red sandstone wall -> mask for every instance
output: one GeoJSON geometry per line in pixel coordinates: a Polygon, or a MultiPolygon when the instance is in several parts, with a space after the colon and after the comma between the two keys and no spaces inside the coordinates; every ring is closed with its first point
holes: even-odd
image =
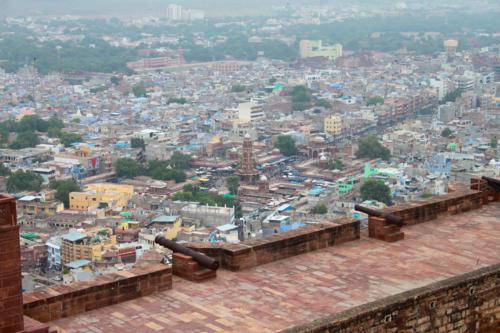
{"type": "Polygon", "coordinates": [[[492,266],[423,287],[378,301],[357,307],[339,314],[323,318],[307,324],[283,330],[281,333],[334,333],[383,332],[416,333],[435,332],[500,333],[500,264],[492,266]]]}
{"type": "Polygon", "coordinates": [[[161,264],[154,264],[148,266],[110,274],[103,275],[91,281],[79,282],[67,286],[62,285],[46,289],[39,292],[28,293],[24,295],[24,314],[41,322],[46,322],[74,315],[136,298],[141,297],[172,288],[172,267],[161,264]]]}
{"type": "Polygon", "coordinates": [[[20,253],[19,226],[0,226],[0,317],[0,333],[17,332],[23,329],[22,300],[21,271],[20,253]]]}
{"type": "Polygon", "coordinates": [[[23,330],[22,298],[21,271],[19,228],[16,218],[16,207],[15,198],[0,194],[0,333],[5,333],[18,332],[23,330]]]}
{"type": "Polygon", "coordinates": [[[482,204],[483,193],[481,192],[470,190],[460,190],[426,200],[387,208],[382,211],[394,214],[403,218],[405,223],[406,224],[411,225],[421,223],[435,219],[440,216],[458,214],[471,210],[481,208],[482,204]]]}
{"type": "Polygon", "coordinates": [[[205,243],[192,243],[187,246],[218,260],[223,267],[233,271],[237,271],[257,266],[278,260],[332,246],[338,244],[357,239],[360,237],[360,225],[359,221],[351,220],[338,220],[346,223],[341,224],[329,223],[323,223],[315,225],[311,225],[292,231],[277,234],[267,237],[259,239],[247,241],[237,244],[221,244],[213,245],[205,243]]]}

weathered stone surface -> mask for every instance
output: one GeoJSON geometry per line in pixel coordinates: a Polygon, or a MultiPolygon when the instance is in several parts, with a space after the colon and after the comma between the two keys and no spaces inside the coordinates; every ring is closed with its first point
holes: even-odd
{"type": "Polygon", "coordinates": [[[61,285],[35,292],[24,294],[24,314],[41,322],[51,321],[119,303],[146,296],[172,288],[172,267],[161,264],[153,264],[148,266],[110,274],[103,275],[93,280],[75,283],[68,286],[61,285]]]}
{"type": "Polygon", "coordinates": [[[19,235],[19,227],[16,220],[16,207],[14,198],[0,195],[0,333],[4,333],[19,332],[23,330],[24,324],[22,309],[21,263],[19,235]]]}
{"type": "Polygon", "coordinates": [[[360,235],[360,225],[359,221],[343,219],[339,219],[336,223],[327,222],[316,225],[311,225],[292,231],[277,234],[264,238],[246,241],[238,244],[225,244],[191,243],[187,246],[218,260],[224,268],[234,271],[242,270],[298,255],[359,239],[360,235]]]}
{"type": "Polygon", "coordinates": [[[173,271],[173,274],[194,282],[202,282],[211,279],[216,278],[216,270],[208,269],[202,266],[191,257],[180,253],[173,253],[173,263],[172,267],[173,271]]]}
{"type": "MultiPolygon", "coordinates": [[[[360,240],[351,241],[236,272],[218,270],[217,277],[200,285],[174,276],[174,289],[51,322],[52,326],[73,333],[103,332],[110,333],[131,332],[228,332],[239,333],[274,332],[342,314],[361,306],[366,310],[366,316],[357,321],[351,332],[399,332],[415,333],[412,328],[398,330],[395,325],[403,325],[403,318],[409,318],[407,326],[419,325],[430,332],[475,332],[463,327],[455,327],[463,322],[472,325],[478,311],[480,320],[475,325],[487,333],[493,333],[498,321],[499,292],[494,279],[467,275],[465,279],[475,288],[477,299],[468,296],[468,282],[462,283],[462,275],[500,263],[500,240],[500,203],[492,203],[480,209],[457,215],[442,217],[432,222],[405,227],[405,239],[395,243],[383,242],[363,236],[360,240]],[[420,306],[399,308],[407,301],[411,303],[408,294],[398,295],[446,282],[457,282],[448,288],[449,293],[440,292],[447,286],[442,284],[417,298],[414,302],[420,306]],[[379,326],[379,318],[386,319],[386,315],[391,315],[387,328],[379,326]],[[450,316],[455,313],[461,313],[461,319],[453,323],[450,316]],[[373,310],[373,301],[378,301],[381,311],[373,310]],[[430,311],[432,301],[436,301],[435,310],[430,311]],[[386,307],[394,309],[398,310],[385,312],[386,307]],[[387,302],[387,297],[394,297],[392,302],[387,302]]],[[[339,332],[335,325],[330,332],[339,332]]]]}

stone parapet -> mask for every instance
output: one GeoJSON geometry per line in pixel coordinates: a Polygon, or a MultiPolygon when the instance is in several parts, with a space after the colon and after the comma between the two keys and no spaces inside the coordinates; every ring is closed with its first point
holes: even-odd
{"type": "Polygon", "coordinates": [[[432,284],[370,303],[362,305],[340,313],[280,331],[280,333],[328,333],[333,332],[346,333],[369,332],[399,332],[404,333],[443,332],[498,333],[500,326],[500,264],[498,264],[432,284]]]}
{"type": "Polygon", "coordinates": [[[48,288],[41,291],[24,294],[24,314],[40,322],[47,322],[108,306],[141,297],[146,296],[172,288],[172,267],[161,264],[153,264],[148,266],[102,275],[95,279],[87,281],[74,283],[70,285],[61,285],[48,288]]]}
{"type": "Polygon", "coordinates": [[[238,271],[309,252],[321,249],[353,240],[359,239],[360,235],[360,222],[355,220],[347,219],[338,219],[338,223],[326,222],[307,226],[291,231],[276,234],[268,237],[245,241],[237,244],[217,243],[219,244],[201,243],[189,243],[187,246],[218,260],[223,268],[233,271],[238,271]]]}

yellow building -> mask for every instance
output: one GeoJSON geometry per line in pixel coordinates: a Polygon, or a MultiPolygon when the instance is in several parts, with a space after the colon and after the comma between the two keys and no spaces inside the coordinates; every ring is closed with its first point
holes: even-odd
{"type": "Polygon", "coordinates": [[[183,222],[181,216],[171,216],[163,215],[155,218],[149,224],[146,229],[143,229],[139,234],[139,241],[145,243],[149,244],[152,248],[158,247],[154,241],[157,235],[161,235],[170,240],[173,240],[177,238],[178,234],[182,231],[190,230],[189,228],[185,228],[182,224],[183,222]]]}
{"type": "Polygon", "coordinates": [[[114,236],[110,228],[100,228],[83,233],[76,231],[71,231],[61,237],[61,261],[63,265],[78,260],[86,259],[93,262],[100,261],[102,258],[103,253],[117,245],[115,234],[114,236]]]}
{"type": "Polygon", "coordinates": [[[339,116],[331,116],[324,119],[324,131],[329,134],[336,136],[340,136],[342,133],[342,118],[339,116]]]}
{"type": "Polygon", "coordinates": [[[171,240],[177,237],[177,235],[182,229],[182,219],[180,216],[168,215],[162,215],[153,219],[149,225],[148,224],[148,228],[155,228],[155,229],[163,232],[165,238],[171,240]]]}
{"type": "Polygon", "coordinates": [[[455,53],[457,50],[459,43],[458,41],[453,39],[448,39],[450,40],[445,40],[443,43],[444,48],[447,53],[455,53]]]}
{"type": "Polygon", "coordinates": [[[41,197],[33,196],[24,196],[18,200],[17,205],[18,211],[22,213],[22,214],[39,217],[40,216],[53,216],[64,209],[64,203],[57,201],[44,201],[41,197]]]}
{"type": "Polygon", "coordinates": [[[301,40],[299,48],[301,58],[321,57],[325,57],[334,62],[338,57],[341,57],[343,52],[343,48],[341,44],[336,44],[329,46],[324,46],[321,40],[301,40]]]}
{"type": "Polygon", "coordinates": [[[70,209],[84,211],[95,210],[99,208],[110,209],[120,209],[127,205],[129,201],[132,197],[134,192],[134,187],[131,185],[126,185],[107,183],[102,183],[98,184],[92,184],[87,186],[83,192],[70,192],[70,209]]]}

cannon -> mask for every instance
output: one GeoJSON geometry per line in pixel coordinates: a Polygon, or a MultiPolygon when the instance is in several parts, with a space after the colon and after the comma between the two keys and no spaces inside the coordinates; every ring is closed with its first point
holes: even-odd
{"type": "Polygon", "coordinates": [[[181,245],[173,241],[169,240],[162,236],[157,236],[155,239],[155,243],[156,243],[173,251],[174,252],[178,252],[191,257],[197,262],[201,265],[207,268],[214,270],[218,269],[220,263],[216,260],[203,254],[181,245]]]}
{"type": "Polygon", "coordinates": [[[370,208],[364,207],[360,205],[355,205],[355,210],[365,213],[372,216],[381,217],[386,219],[389,223],[400,227],[404,225],[404,222],[402,218],[393,214],[389,213],[380,212],[380,211],[370,208]]]}
{"type": "Polygon", "coordinates": [[[498,192],[500,192],[500,180],[497,179],[484,176],[481,178],[486,181],[488,183],[489,187],[493,189],[498,192]]]}

